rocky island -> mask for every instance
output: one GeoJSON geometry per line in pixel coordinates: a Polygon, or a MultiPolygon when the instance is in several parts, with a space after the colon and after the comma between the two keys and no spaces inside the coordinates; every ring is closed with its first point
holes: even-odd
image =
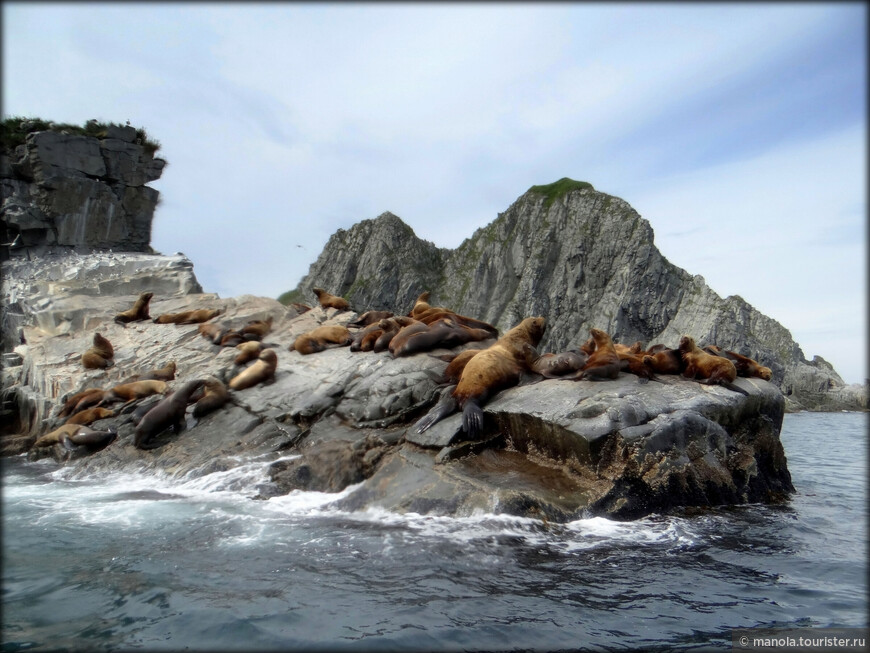
{"type": "Polygon", "coordinates": [[[272,461],[267,479],[238,491],[262,501],[295,490],[338,492],[336,506],[353,510],[373,508],[453,516],[486,510],[565,522],[586,514],[628,519],[680,507],[783,500],[793,490],[779,434],[785,407],[866,406],[866,387],[849,389],[829,366],[806,360],[785,329],[736,298],[720,299],[698,279],[670,265],[652,246],[652,229],[626,203],[578,182],[530,189],[493,223],[452,252],[419,240],[395,215],[386,214],[335,234],[296,290],[278,300],[249,295],[225,299],[202,291],[185,256],[153,254],[146,239],[157,196],[143,185],[163,168],[145,146],[118,126],[88,134],[54,134],[36,124],[21,143],[2,152],[3,288],[2,454],[52,457],[86,475],[127,468],[179,478],[219,473],[252,461],[272,461]],[[538,351],[560,351],[586,339],[592,326],[607,330],[620,343],[662,341],[674,346],[681,333],[747,353],[772,369],[773,379],[737,378],[740,392],[668,374],[649,382],[627,372],[605,381],[545,379],[504,390],[484,404],[484,429],[469,439],[456,413],[420,434],[413,424],[436,404],[444,387],[445,355],[492,344],[495,339],[401,357],[337,345],[307,356],[294,349],[296,338],[321,326],[347,327],[367,309],[407,314],[419,293],[429,290],[437,303],[492,324],[503,333],[527,316],[542,315],[548,324],[538,351]],[[106,390],[174,362],[170,391],[205,377],[226,383],[244,367],[233,362],[240,351],[203,336],[199,325],[114,320],[144,292],[151,292],[150,317],[196,309],[219,310],[211,322],[237,331],[254,322],[269,322],[261,343],[277,353],[277,364],[270,382],[228,392],[227,404],[196,419],[188,413],[184,430],[160,434],[153,449],[134,447],[137,411],[160,397],[111,406],[112,415],[92,422],[89,428],[118,434],[99,450],[69,441],[33,448],[35,440],[64,422],[57,416],[67,398],[90,387],[106,390]],[[98,333],[112,344],[112,363],[106,368],[84,369],[80,359],[98,333]],[[608,253],[602,233],[617,226],[637,251],[608,253]],[[312,288],[322,287],[350,301],[351,310],[318,306],[312,288]],[[123,197],[155,197],[143,214],[125,213],[123,197]],[[93,214],[93,192],[117,208],[93,214]]]}

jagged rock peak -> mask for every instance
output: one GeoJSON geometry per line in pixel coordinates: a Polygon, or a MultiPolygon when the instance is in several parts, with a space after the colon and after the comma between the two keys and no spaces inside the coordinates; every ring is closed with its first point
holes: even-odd
{"type": "Polygon", "coordinates": [[[532,186],[490,224],[478,229],[454,250],[440,248],[415,236],[412,229],[390,213],[365,221],[334,234],[295,291],[283,295],[280,301],[312,301],[311,287],[318,286],[349,299],[356,310],[384,309],[406,314],[419,292],[430,290],[433,302],[507,330],[529,315],[545,315],[548,325],[540,351],[559,351],[578,346],[587,339],[592,326],[608,331],[617,342],[663,343],[674,348],[682,334],[692,334],[700,344],[714,344],[751,356],[773,370],[773,379],[789,400],[789,409],[867,408],[867,388],[842,393],[845,385],[837,373],[818,362],[809,363],[785,326],[762,314],[738,296],[721,297],[708,287],[700,275],[692,275],[669,262],[655,246],[652,226],[624,200],[596,190],[588,183],[564,178],[550,185],[532,186]]]}

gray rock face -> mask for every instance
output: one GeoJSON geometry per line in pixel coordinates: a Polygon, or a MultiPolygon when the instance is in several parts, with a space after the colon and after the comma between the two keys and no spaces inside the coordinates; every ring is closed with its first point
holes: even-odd
{"type": "Polygon", "coordinates": [[[3,200],[0,210],[0,235],[4,244],[15,243],[0,249],[3,258],[38,250],[45,246],[59,246],[82,249],[111,249],[123,251],[150,252],[151,224],[159,193],[145,184],[159,178],[166,162],[135,142],[136,132],[132,127],[110,126],[103,138],[47,130],[29,133],[25,142],[13,152],[2,152],[3,164],[0,168],[0,184],[3,200]]]}
{"type": "MultiPolygon", "coordinates": [[[[128,469],[188,479],[270,461],[268,476],[237,490],[263,500],[298,489],[342,493],[335,504],[350,511],[370,507],[444,515],[467,515],[480,510],[566,521],[588,513],[628,519],[679,506],[780,500],[793,490],[779,436],[785,401],[775,385],[759,380],[738,380],[748,396],[675,377],[643,384],[628,373],[606,382],[548,380],[507,390],[486,404],[484,431],[479,440],[467,441],[456,414],[420,435],[411,427],[437,400],[446,363],[427,352],[395,359],[387,352],[352,352],[346,346],[304,356],[290,348],[297,336],[319,325],[349,323],[358,313],[317,308],[300,314],[274,300],[247,296],[222,300],[212,295],[192,294],[152,298],[152,315],[195,307],[223,309],[216,321],[237,328],[252,319],[273,318],[273,329],[263,340],[279,354],[274,381],[232,393],[229,404],[197,421],[189,417],[187,430],[160,436],[161,446],[148,452],[133,447],[132,405],[121,414],[93,423],[93,429],[115,428],[118,439],[96,454],[59,446],[29,451],[30,459],[51,456],[72,466],[79,475],[128,469]]],[[[220,349],[198,334],[197,326],[139,322],[117,325],[111,316],[130,305],[133,295],[122,297],[90,296],[88,323],[62,333],[37,326],[22,328],[28,344],[16,350],[21,359],[3,370],[4,397],[15,402],[20,429],[0,439],[6,455],[27,451],[37,437],[58,425],[55,415],[67,395],[92,387],[107,389],[131,375],[177,361],[173,388],[208,374],[226,380],[236,373],[234,348],[220,349]],[[113,343],[115,366],[104,370],[83,370],[78,359],[89,344],[95,330],[113,343]]]]}
{"type": "Polygon", "coordinates": [[[65,248],[43,248],[41,254],[33,258],[16,256],[2,263],[2,283],[0,287],[0,321],[3,351],[11,351],[22,342],[25,326],[37,328],[44,335],[59,335],[90,328],[97,323],[94,313],[96,307],[110,304],[119,306],[119,312],[130,307],[140,293],[149,290],[159,296],[170,297],[203,292],[194,274],[192,262],[181,253],[170,256],[111,252],[82,255],[65,248]]]}
{"type": "Polygon", "coordinates": [[[700,344],[716,344],[754,358],[772,369],[774,382],[786,396],[789,410],[868,409],[868,386],[847,386],[833,368],[817,358],[809,362],[786,328],[759,312],[737,295],[721,298],[698,277],[671,264],[655,247],[652,227],[621,199],[589,189],[573,190],[553,200],[531,189],[488,226],[478,230],[455,250],[440,249],[416,237],[410,228],[390,213],[336,233],[292,294],[292,301],[310,301],[314,285],[346,298],[359,310],[379,308],[406,313],[421,290],[431,290],[431,302],[492,323],[503,331],[528,315],[544,315],[549,323],[540,351],[561,351],[586,341],[591,327],[603,328],[618,342],[677,345],[680,335],[691,334],[700,344]]]}

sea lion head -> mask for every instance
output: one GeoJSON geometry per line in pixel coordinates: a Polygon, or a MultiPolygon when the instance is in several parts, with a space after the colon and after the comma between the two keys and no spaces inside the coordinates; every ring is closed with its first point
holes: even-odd
{"type": "Polygon", "coordinates": [[[607,344],[611,343],[611,339],[609,335],[604,331],[593,327],[590,331],[592,337],[595,342],[596,347],[600,348],[607,345],[607,344]]]}
{"type": "Polygon", "coordinates": [[[258,358],[271,366],[276,366],[278,361],[276,352],[272,349],[264,349],[260,354],[258,358]]]}
{"type": "Polygon", "coordinates": [[[678,348],[682,353],[694,351],[696,347],[695,339],[687,335],[683,335],[679,342],[678,348]]]}
{"type": "Polygon", "coordinates": [[[546,328],[546,318],[542,316],[533,317],[525,318],[522,322],[529,336],[529,339],[534,346],[537,346],[542,338],[546,328]]]}

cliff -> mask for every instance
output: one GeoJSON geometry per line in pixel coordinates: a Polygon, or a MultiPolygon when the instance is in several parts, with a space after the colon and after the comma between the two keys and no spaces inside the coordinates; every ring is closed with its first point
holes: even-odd
{"type": "Polygon", "coordinates": [[[479,229],[455,250],[442,249],[420,239],[396,216],[388,212],[335,233],[295,290],[280,297],[283,302],[312,300],[311,287],[318,286],[344,297],[361,310],[376,308],[405,313],[421,291],[431,290],[431,302],[492,323],[503,331],[528,315],[545,315],[549,324],[541,351],[562,351],[585,341],[592,326],[608,331],[617,342],[661,342],[674,347],[682,334],[748,355],[772,369],[774,382],[787,398],[788,410],[852,410],[868,408],[868,386],[847,386],[833,368],[819,356],[809,362],[786,328],[753,308],[739,296],[719,297],[703,280],[671,264],[655,247],[653,229],[626,201],[594,190],[590,184],[564,179],[552,185],[532,187],[486,227],[479,229]]]}
{"type": "Polygon", "coordinates": [[[82,251],[101,249],[141,252],[150,252],[151,225],[159,193],[145,184],[159,178],[166,163],[163,159],[154,158],[155,143],[145,140],[135,128],[124,125],[105,125],[92,121],[83,128],[72,126],[55,126],[40,120],[22,120],[17,126],[14,119],[9,119],[2,124],[2,147],[0,151],[0,187],[3,199],[0,211],[0,260],[29,253],[40,254],[50,247],[73,248],[82,251]]]}

